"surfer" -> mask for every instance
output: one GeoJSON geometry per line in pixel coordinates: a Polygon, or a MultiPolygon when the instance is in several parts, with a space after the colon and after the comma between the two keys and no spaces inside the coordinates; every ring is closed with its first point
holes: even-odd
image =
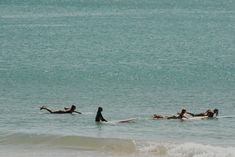
{"type": "Polygon", "coordinates": [[[178,119],[187,118],[184,114],[186,113],[186,109],[182,109],[180,113],[177,113],[177,115],[169,116],[165,116],[154,114],[153,119],[178,119]]]}
{"type": "Polygon", "coordinates": [[[216,108],[213,110],[209,109],[205,112],[194,114],[195,113],[185,112],[188,114],[194,117],[206,116],[210,118],[213,118],[215,116],[213,115],[218,116],[218,114],[219,110],[216,108]]]}
{"type": "Polygon", "coordinates": [[[78,112],[74,110],[76,110],[76,106],[74,105],[73,105],[69,108],[64,108],[64,110],[54,110],[54,111],[50,109],[45,106],[43,106],[39,109],[42,110],[44,110],[42,109],[46,110],[51,113],[56,114],[63,114],[76,112],[78,112]]]}
{"type": "Polygon", "coordinates": [[[95,121],[98,122],[104,121],[107,122],[107,120],[103,118],[101,111],[102,112],[103,111],[102,107],[98,107],[97,113],[96,116],[95,121]]]}

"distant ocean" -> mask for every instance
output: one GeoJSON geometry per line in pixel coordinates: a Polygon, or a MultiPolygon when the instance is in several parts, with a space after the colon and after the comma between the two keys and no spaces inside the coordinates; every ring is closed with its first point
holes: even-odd
{"type": "Polygon", "coordinates": [[[106,157],[110,156],[119,157],[216,157],[235,157],[235,1],[227,0],[124,0],[0,0],[0,149],[0,156],[9,157],[49,157],[53,156],[62,157],[106,157]],[[152,114],[174,115],[183,108],[195,113],[203,112],[210,108],[218,108],[220,117],[216,119],[188,121],[174,120],[152,120],[152,114]],[[54,115],[39,109],[43,104],[52,109],[61,109],[74,103],[83,114],[54,115]],[[95,124],[95,114],[99,106],[103,107],[103,116],[109,121],[131,118],[136,118],[135,123],[123,124],[110,123],[104,124],[95,124]]]}

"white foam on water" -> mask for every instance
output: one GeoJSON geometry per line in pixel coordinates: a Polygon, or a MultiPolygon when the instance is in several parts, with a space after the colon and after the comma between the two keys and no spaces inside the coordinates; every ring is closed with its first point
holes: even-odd
{"type": "Polygon", "coordinates": [[[149,153],[147,154],[157,156],[176,157],[235,157],[235,148],[233,147],[224,147],[208,145],[201,144],[195,143],[189,143],[177,144],[165,143],[147,142],[143,147],[143,145],[138,148],[140,152],[145,153],[149,153]]]}
{"type": "Polygon", "coordinates": [[[209,145],[205,145],[193,143],[184,143],[186,144],[181,144],[176,146],[173,148],[169,150],[169,155],[172,156],[189,157],[193,156],[194,157],[234,157],[235,155],[235,151],[234,147],[222,147],[209,145]]]}

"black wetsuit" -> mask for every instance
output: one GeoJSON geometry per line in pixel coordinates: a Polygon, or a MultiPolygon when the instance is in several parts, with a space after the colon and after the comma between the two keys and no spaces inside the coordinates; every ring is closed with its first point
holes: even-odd
{"type": "Polygon", "coordinates": [[[101,113],[101,112],[98,111],[96,117],[95,121],[98,122],[103,121],[107,122],[108,121],[104,119],[101,113]]]}

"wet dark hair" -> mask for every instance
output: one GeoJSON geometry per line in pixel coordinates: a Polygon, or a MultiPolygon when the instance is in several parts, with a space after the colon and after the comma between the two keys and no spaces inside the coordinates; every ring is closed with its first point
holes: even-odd
{"type": "Polygon", "coordinates": [[[102,107],[98,107],[98,112],[102,112],[103,110],[103,108],[102,107]]]}
{"type": "Polygon", "coordinates": [[[75,110],[77,108],[75,107],[77,106],[73,105],[72,104],[71,109],[75,110]]]}
{"type": "Polygon", "coordinates": [[[182,109],[181,112],[185,113],[186,111],[186,109],[182,109]]]}
{"type": "Polygon", "coordinates": [[[216,107],[213,111],[216,115],[217,116],[219,111],[216,107]]]}

